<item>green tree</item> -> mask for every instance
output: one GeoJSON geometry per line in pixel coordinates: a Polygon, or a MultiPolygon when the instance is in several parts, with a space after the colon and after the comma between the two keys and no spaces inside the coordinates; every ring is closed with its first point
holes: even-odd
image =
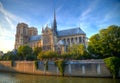
{"type": "Polygon", "coordinates": [[[112,74],[113,76],[113,78],[115,78],[119,75],[120,63],[120,58],[116,57],[108,57],[110,58],[105,58],[104,61],[107,67],[112,74]]]}
{"type": "Polygon", "coordinates": [[[37,59],[42,60],[46,58],[45,54],[44,56],[45,52],[46,51],[43,51],[39,53],[37,57],[37,59]]]}
{"type": "Polygon", "coordinates": [[[26,60],[32,61],[37,59],[37,57],[33,54],[28,55],[26,56],[26,60]]]}
{"type": "Polygon", "coordinates": [[[67,65],[65,61],[63,60],[57,60],[53,63],[55,63],[55,66],[57,66],[59,71],[60,71],[60,73],[63,77],[64,75],[65,69],[67,65]]]}
{"type": "Polygon", "coordinates": [[[95,55],[96,56],[100,58],[110,57],[111,56],[115,56],[120,57],[120,26],[117,26],[114,25],[110,26],[106,29],[104,29],[100,30],[98,34],[93,35],[89,40],[88,47],[88,49],[90,53],[95,55]]]}
{"type": "Polygon", "coordinates": [[[90,40],[88,44],[88,51],[92,54],[94,54],[96,58],[103,56],[102,55],[101,51],[102,53],[101,46],[101,42],[99,34],[96,34],[92,36],[89,40],[90,40]],[[99,42],[99,40],[100,40],[100,41],[99,42]]]}
{"type": "Polygon", "coordinates": [[[67,60],[72,59],[72,54],[69,52],[64,52],[66,53],[62,53],[62,54],[57,57],[59,58],[63,58],[61,59],[67,60]]]}
{"type": "Polygon", "coordinates": [[[18,49],[18,55],[21,61],[22,60],[27,60],[27,57],[29,57],[33,55],[33,53],[32,48],[31,48],[28,46],[20,46],[18,49]]]}
{"type": "Polygon", "coordinates": [[[38,56],[39,53],[42,52],[42,48],[40,47],[36,47],[33,51],[34,55],[37,56],[38,56]]]}
{"type": "Polygon", "coordinates": [[[16,55],[11,51],[9,51],[3,55],[2,58],[4,60],[17,60],[18,59],[17,55],[16,55]]]}
{"type": "Polygon", "coordinates": [[[37,57],[37,59],[43,60],[44,59],[50,60],[54,58],[57,58],[57,53],[53,51],[42,51],[42,53],[41,51],[37,57]]]}
{"type": "Polygon", "coordinates": [[[74,59],[85,59],[89,58],[88,52],[87,51],[84,45],[82,44],[76,45],[76,44],[68,48],[70,55],[73,55],[71,57],[74,59]]]}
{"type": "Polygon", "coordinates": [[[72,46],[68,48],[70,53],[76,56],[77,55],[83,55],[85,48],[83,44],[78,44],[80,45],[74,44],[76,45],[72,45],[72,46]]]}
{"type": "Polygon", "coordinates": [[[0,56],[0,60],[2,60],[2,56],[0,56]]]}

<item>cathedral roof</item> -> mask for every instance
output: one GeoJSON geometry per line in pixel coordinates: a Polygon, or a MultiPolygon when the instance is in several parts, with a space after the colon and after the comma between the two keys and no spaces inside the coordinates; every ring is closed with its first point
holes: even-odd
{"type": "Polygon", "coordinates": [[[36,35],[38,36],[32,36],[30,37],[30,41],[37,41],[41,39],[41,35],[36,35]]]}
{"type": "Polygon", "coordinates": [[[58,37],[69,36],[80,34],[84,34],[85,36],[85,32],[83,30],[82,31],[80,27],[75,28],[71,29],[70,29],[58,31],[58,37]]]}

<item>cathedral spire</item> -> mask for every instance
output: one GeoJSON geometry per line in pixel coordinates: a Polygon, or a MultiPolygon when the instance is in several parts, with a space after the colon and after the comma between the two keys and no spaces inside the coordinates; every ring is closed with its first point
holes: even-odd
{"type": "Polygon", "coordinates": [[[56,21],[56,13],[54,8],[54,21],[56,21]]]}
{"type": "Polygon", "coordinates": [[[53,26],[52,27],[54,35],[57,35],[57,26],[56,17],[56,13],[54,8],[54,15],[53,26]]]}

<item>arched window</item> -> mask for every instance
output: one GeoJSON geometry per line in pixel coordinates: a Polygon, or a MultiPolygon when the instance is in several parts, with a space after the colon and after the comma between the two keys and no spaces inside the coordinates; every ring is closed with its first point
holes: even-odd
{"type": "Polygon", "coordinates": [[[73,43],[73,38],[71,38],[71,43],[73,43]]]}
{"type": "Polygon", "coordinates": [[[66,45],[66,40],[64,38],[63,40],[66,45]]]}
{"type": "Polygon", "coordinates": [[[83,43],[85,43],[85,37],[83,37],[83,43]]]}
{"type": "Polygon", "coordinates": [[[83,42],[82,41],[81,37],[79,37],[79,43],[83,42]]]}
{"type": "Polygon", "coordinates": [[[77,44],[77,36],[75,39],[75,40],[77,44]]]}
{"type": "Polygon", "coordinates": [[[70,39],[68,37],[67,42],[69,46],[70,43],[70,39]]]}

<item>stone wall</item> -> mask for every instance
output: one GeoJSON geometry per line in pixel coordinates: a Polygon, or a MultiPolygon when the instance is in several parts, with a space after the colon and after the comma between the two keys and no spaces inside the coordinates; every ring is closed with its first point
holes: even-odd
{"type": "MultiPolygon", "coordinates": [[[[110,77],[112,76],[109,71],[106,67],[104,62],[102,61],[104,60],[76,60],[74,61],[69,61],[66,63],[67,65],[65,69],[65,76],[74,76],[89,77],[110,77]]],[[[58,69],[54,64],[54,62],[50,61],[48,63],[48,70],[45,70],[44,62],[40,61],[38,61],[38,69],[35,68],[35,66],[34,61],[14,61],[12,66],[11,61],[0,61],[0,71],[15,72],[25,73],[32,74],[48,75],[60,75],[60,73],[58,69]]],[[[119,75],[120,77],[120,74],[119,75]]]]}

